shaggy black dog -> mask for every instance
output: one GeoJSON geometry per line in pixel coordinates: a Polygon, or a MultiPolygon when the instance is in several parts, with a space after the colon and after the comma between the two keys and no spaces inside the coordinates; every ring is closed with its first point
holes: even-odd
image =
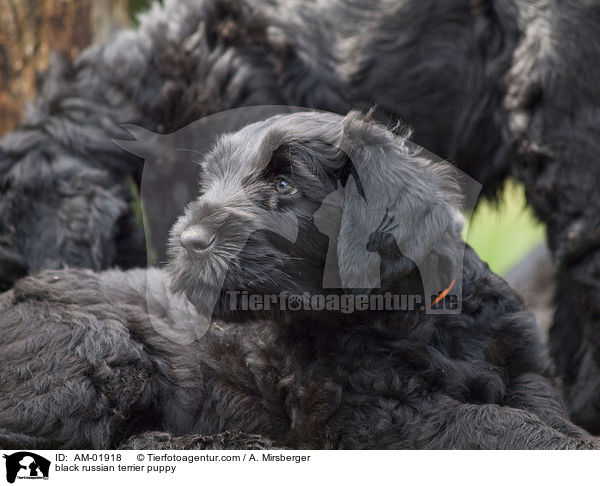
{"type": "Polygon", "coordinates": [[[430,162],[406,149],[405,140],[353,113],[344,118],[332,114],[300,113],[267,119],[222,138],[204,160],[201,196],[190,204],[172,231],[170,275],[160,269],[127,271],[49,270],[21,280],[0,298],[1,331],[0,352],[0,447],[122,447],[244,445],[307,448],[598,448],[591,436],[570,423],[553,383],[550,363],[541,345],[534,320],[504,282],[461,243],[458,186],[447,166],[430,162]],[[324,209],[337,226],[337,269],[341,277],[354,276],[363,268],[346,254],[358,251],[357,238],[381,258],[380,287],[368,295],[402,290],[423,297],[417,274],[431,263],[460,273],[460,293],[451,286],[435,299],[452,309],[451,293],[460,298],[462,313],[432,312],[433,306],[411,310],[359,309],[346,315],[334,309],[280,307],[281,301],[271,301],[272,307],[246,309],[232,305],[231,291],[246,291],[253,296],[324,293],[358,298],[362,293],[322,288],[330,240],[316,228],[316,213],[324,209]],[[166,338],[183,322],[196,326],[211,313],[217,318],[203,337],[185,346],[166,338]],[[283,225],[287,217],[297,223],[296,240],[276,224],[266,231],[270,216],[283,225]],[[223,286],[213,309],[214,285],[222,275],[223,286]],[[413,255],[412,262],[398,253],[400,248],[413,255]],[[194,308],[171,290],[189,296],[194,308]],[[383,208],[383,220],[371,218],[383,208]]]}
{"type": "Polygon", "coordinates": [[[494,194],[509,173],[526,184],[528,199],[547,226],[550,247],[558,267],[557,314],[550,341],[566,390],[571,417],[591,430],[600,433],[600,416],[596,405],[600,399],[600,300],[598,290],[600,232],[597,184],[600,177],[598,124],[600,116],[598,46],[592,41],[600,29],[600,6],[594,2],[533,2],[526,0],[369,1],[357,0],[318,2],[264,0],[202,0],[158,5],[142,18],[139,30],[124,32],[108,43],[90,48],[71,65],[55,62],[37,101],[20,128],[0,143],[0,278],[5,289],[24,273],[65,264],[98,269],[144,263],[140,233],[129,208],[129,189],[139,183],[141,161],[118,150],[109,140],[119,136],[119,123],[135,123],[160,132],[172,131],[204,115],[234,107],[261,104],[293,104],[344,113],[353,107],[379,106],[379,116],[386,122],[400,118],[415,128],[415,141],[456,164],[484,185],[487,194],[494,194]]]}

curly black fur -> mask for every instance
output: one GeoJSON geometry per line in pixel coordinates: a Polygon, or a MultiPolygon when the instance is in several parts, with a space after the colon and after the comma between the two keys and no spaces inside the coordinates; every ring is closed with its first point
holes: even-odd
{"type": "Polygon", "coordinates": [[[163,450],[172,450],[176,449],[185,450],[191,450],[195,449],[206,450],[217,450],[254,449],[259,450],[263,449],[267,450],[276,448],[271,441],[255,434],[246,434],[242,432],[225,432],[211,436],[190,435],[186,436],[173,436],[168,433],[155,431],[142,434],[129,438],[126,442],[119,445],[119,449],[125,449],[138,450],[142,449],[163,450]]]}
{"type": "MultiPolygon", "coordinates": [[[[203,338],[184,346],[165,338],[177,323],[198,315],[169,289],[186,292],[201,314],[212,290],[204,285],[221,257],[231,259],[223,287],[269,292],[271,288],[304,291],[319,287],[327,245],[309,215],[335,187],[339,171],[350,161],[332,149],[338,136],[352,135],[355,166],[374,164],[374,174],[401,174],[404,185],[389,194],[396,203],[389,205],[385,195],[398,181],[374,188],[400,224],[385,231],[406,236],[405,224],[426,205],[448,219],[425,220],[415,232],[424,246],[431,239],[443,242],[448,258],[457,257],[461,228],[451,222],[459,199],[451,173],[404,150],[403,139],[357,117],[305,113],[269,119],[222,138],[204,162],[203,192],[173,228],[171,278],[160,269],[101,272],[80,269],[50,270],[19,280],[12,290],[0,295],[0,357],[0,446],[6,448],[62,447],[81,448],[190,446],[197,447],[386,448],[595,448],[599,446],[589,435],[569,422],[533,319],[507,285],[467,247],[462,268],[462,314],[430,314],[420,311],[372,311],[341,316],[336,311],[231,313],[225,305],[216,305],[216,320],[203,338]],[[295,245],[269,231],[255,231],[241,253],[231,254],[232,228],[256,224],[257,207],[265,204],[276,212],[286,209],[296,213],[300,230],[295,245]],[[199,252],[179,246],[184,230],[199,224],[209,226],[221,217],[214,244],[199,252]],[[274,193],[272,174],[285,177],[300,190],[287,198],[274,193]],[[247,198],[241,198],[236,188],[242,181],[247,198]],[[279,148],[260,163],[271,145],[279,148]]],[[[397,289],[413,271],[404,260],[392,263],[381,288],[397,289]]],[[[369,223],[356,214],[354,227],[362,231],[369,223]]],[[[344,188],[344,211],[349,207],[350,180],[344,188]]],[[[362,181],[367,198],[373,194],[369,178],[362,181]]],[[[340,240],[345,232],[342,218],[340,240]]]]}
{"type": "Polygon", "coordinates": [[[379,115],[385,122],[400,118],[415,128],[415,141],[446,158],[483,183],[487,194],[494,194],[509,173],[524,181],[529,201],[547,226],[550,247],[559,266],[556,321],[549,339],[566,389],[572,418],[594,431],[600,431],[600,416],[595,405],[600,397],[600,300],[598,296],[600,229],[597,192],[599,140],[598,133],[598,49],[592,41],[600,26],[600,8],[595,2],[507,0],[425,2],[421,0],[312,2],[264,0],[199,0],[155,6],[142,17],[139,30],[122,32],[110,42],[87,49],[71,66],[55,62],[36,103],[19,128],[0,143],[0,280],[5,289],[26,272],[69,265],[99,269],[144,263],[140,233],[129,208],[128,176],[139,183],[141,161],[116,149],[109,139],[120,136],[119,123],[135,123],[160,132],[172,131],[199,117],[234,107],[261,104],[293,104],[344,113],[353,107],[379,106],[379,115]]]}

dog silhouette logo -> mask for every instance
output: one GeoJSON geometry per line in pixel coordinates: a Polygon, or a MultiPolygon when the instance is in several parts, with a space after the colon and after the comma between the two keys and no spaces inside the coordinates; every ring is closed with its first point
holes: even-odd
{"type": "MultiPolygon", "coordinates": [[[[169,311],[178,315],[168,327],[161,319],[149,319],[157,331],[172,341],[186,345],[204,336],[213,321],[214,311],[232,304],[223,298],[225,285],[239,286],[244,272],[240,262],[247,243],[256,234],[271,233],[287,249],[297,245],[298,231],[316,228],[315,239],[329,238],[318,297],[353,294],[374,297],[370,301],[379,302],[378,296],[419,297],[418,309],[430,313],[461,313],[462,267],[465,245],[462,236],[482,186],[443,160],[401,136],[354,113],[345,117],[323,113],[322,125],[314,125],[315,112],[299,107],[258,106],[234,109],[208,116],[170,133],[156,133],[134,125],[123,125],[125,139],[112,141],[122,149],[145,160],[139,194],[149,266],[165,263],[177,304],[169,311]],[[295,150],[308,150],[328,184],[315,192],[307,191],[312,217],[298,219],[295,209],[304,217],[301,208],[291,203],[279,205],[260,190],[281,164],[287,164],[295,150]],[[206,249],[208,258],[198,257],[206,249]],[[207,279],[202,285],[195,285],[199,280],[207,279]]],[[[251,280],[279,291],[276,279],[257,268],[251,280]]],[[[149,301],[163,289],[149,278],[146,289],[149,301]]],[[[286,274],[285,260],[278,261],[277,273],[286,274]]],[[[265,269],[274,262],[270,257],[265,259],[265,269]]],[[[301,157],[294,163],[311,165],[301,157]]],[[[313,283],[319,291],[318,274],[313,283]]]]}
{"type": "Polygon", "coordinates": [[[6,469],[6,478],[9,483],[14,483],[17,478],[36,479],[48,479],[50,466],[51,462],[38,454],[26,451],[21,451],[8,455],[4,454],[6,469]]]}

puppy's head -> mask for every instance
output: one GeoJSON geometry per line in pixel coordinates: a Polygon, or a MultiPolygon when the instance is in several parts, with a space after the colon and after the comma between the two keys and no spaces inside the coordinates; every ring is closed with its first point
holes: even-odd
{"type": "Polygon", "coordinates": [[[403,287],[396,285],[418,270],[426,293],[443,290],[457,275],[461,247],[460,232],[462,221],[459,192],[450,169],[442,164],[434,164],[407,149],[404,139],[353,112],[346,117],[325,113],[306,112],[274,117],[262,122],[252,124],[235,133],[222,136],[202,162],[200,196],[188,206],[171,231],[169,268],[173,291],[184,293],[201,314],[226,318],[236,315],[241,297],[248,303],[258,294],[262,309],[270,298],[270,309],[281,309],[278,299],[282,294],[307,295],[339,295],[356,289],[369,292],[403,287]]]}

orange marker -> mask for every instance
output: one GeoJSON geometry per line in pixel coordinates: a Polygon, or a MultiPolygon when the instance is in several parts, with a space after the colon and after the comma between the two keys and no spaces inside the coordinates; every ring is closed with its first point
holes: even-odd
{"type": "Polygon", "coordinates": [[[449,287],[442,291],[432,303],[431,305],[432,307],[438,303],[442,300],[443,300],[453,287],[455,285],[456,279],[454,279],[451,283],[449,287]]]}

